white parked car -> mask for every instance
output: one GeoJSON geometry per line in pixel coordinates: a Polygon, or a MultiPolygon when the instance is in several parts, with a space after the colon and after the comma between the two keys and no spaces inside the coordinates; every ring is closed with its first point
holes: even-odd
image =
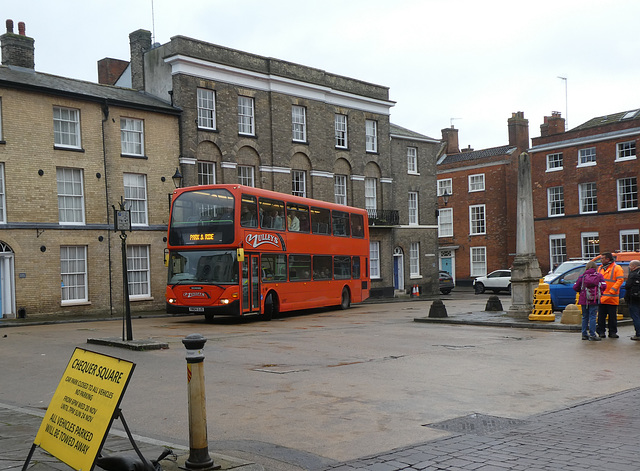
{"type": "Polygon", "coordinates": [[[497,294],[500,291],[504,291],[511,292],[511,270],[507,269],[493,271],[485,276],[476,278],[473,283],[474,289],[476,294],[480,294],[485,292],[485,290],[490,290],[497,294]]]}
{"type": "Polygon", "coordinates": [[[587,263],[590,259],[574,259],[563,262],[560,265],[543,277],[544,283],[549,283],[560,275],[561,275],[576,267],[580,266],[587,263]]]}

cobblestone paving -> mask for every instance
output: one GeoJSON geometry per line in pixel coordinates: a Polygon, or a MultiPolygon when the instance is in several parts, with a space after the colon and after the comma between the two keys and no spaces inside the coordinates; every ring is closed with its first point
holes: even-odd
{"type": "Polygon", "coordinates": [[[565,409],[530,417],[521,424],[514,427],[492,433],[476,434],[460,434],[332,466],[327,470],[336,471],[353,471],[357,470],[380,471],[414,470],[481,471],[503,471],[507,470],[538,471],[564,470],[571,471],[595,470],[604,471],[630,471],[640,469],[640,388],[584,403],[565,409]]]}

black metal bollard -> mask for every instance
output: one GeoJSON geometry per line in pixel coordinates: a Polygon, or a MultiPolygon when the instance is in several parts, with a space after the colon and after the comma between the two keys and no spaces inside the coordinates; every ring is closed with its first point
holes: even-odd
{"type": "Polygon", "coordinates": [[[441,300],[434,300],[430,308],[429,315],[428,317],[433,318],[446,318],[448,317],[445,305],[441,300]]]}
{"type": "Polygon", "coordinates": [[[189,422],[189,441],[190,451],[189,456],[185,463],[185,468],[197,470],[208,469],[216,469],[208,451],[206,408],[204,376],[204,358],[203,349],[207,339],[199,334],[190,334],[182,340],[187,350],[186,356],[187,366],[189,422]]]}
{"type": "Polygon", "coordinates": [[[485,311],[503,311],[503,307],[499,298],[497,295],[491,295],[488,299],[485,307],[485,311]]]}

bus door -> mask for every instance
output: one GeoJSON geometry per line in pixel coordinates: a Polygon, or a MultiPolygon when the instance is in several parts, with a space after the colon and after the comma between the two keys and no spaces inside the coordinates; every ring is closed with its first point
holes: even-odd
{"type": "Polygon", "coordinates": [[[260,271],[259,256],[256,254],[246,254],[242,269],[242,313],[259,312],[260,310],[260,271]]]}

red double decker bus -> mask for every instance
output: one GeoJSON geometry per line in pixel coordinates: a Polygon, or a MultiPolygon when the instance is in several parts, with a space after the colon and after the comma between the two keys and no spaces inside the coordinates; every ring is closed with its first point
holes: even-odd
{"type": "Polygon", "coordinates": [[[364,301],[369,295],[369,241],[367,212],[361,209],[239,185],[221,184],[177,189],[173,192],[168,233],[168,281],[166,291],[167,313],[202,313],[208,321],[217,315],[237,315],[258,314],[269,320],[279,312],[330,306],[338,306],[345,310],[354,302],[364,301]]]}

